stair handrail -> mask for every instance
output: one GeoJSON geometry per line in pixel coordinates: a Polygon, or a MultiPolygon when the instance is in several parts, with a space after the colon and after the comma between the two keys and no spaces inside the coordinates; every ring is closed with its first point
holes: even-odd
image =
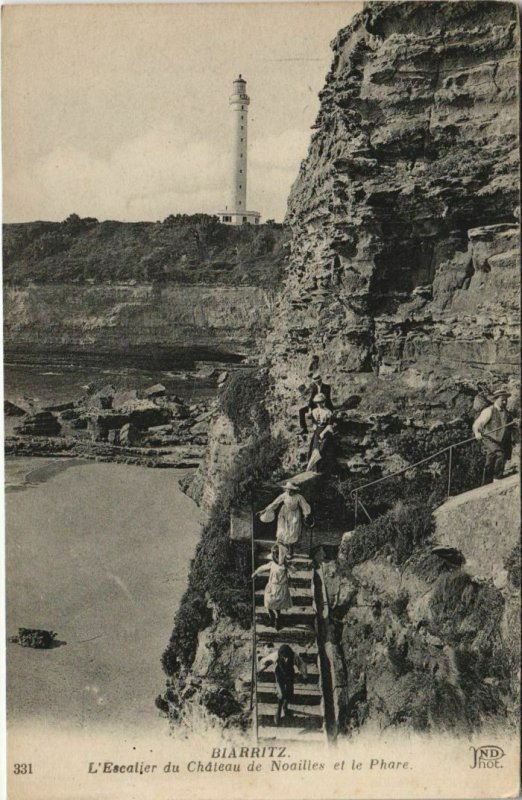
{"type": "MultiPolygon", "coordinates": [[[[252,664],[251,687],[251,702],[250,700],[251,710],[254,715],[254,729],[255,741],[257,744],[258,738],[258,707],[257,692],[258,688],[257,683],[257,642],[256,619],[256,607],[255,580],[253,576],[251,581],[252,589],[252,664]]],[[[255,555],[256,551],[255,547],[254,530],[254,509],[251,505],[251,568],[252,576],[256,569],[255,562],[255,555]]]]}
{"type": "MultiPolygon", "coordinates": [[[[355,503],[354,516],[354,529],[357,525],[358,511],[359,504],[371,523],[373,521],[358,495],[362,491],[369,487],[376,485],[392,478],[403,474],[413,469],[438,457],[446,452],[449,452],[448,467],[448,480],[447,497],[450,498],[451,484],[452,456],[453,449],[472,442],[478,441],[476,435],[450,445],[404,468],[357,487],[350,492],[350,496],[354,498],[355,503]]],[[[503,430],[508,427],[516,425],[517,420],[512,420],[505,425],[491,430],[481,435],[488,439],[488,433],[494,433],[503,430]]]]}

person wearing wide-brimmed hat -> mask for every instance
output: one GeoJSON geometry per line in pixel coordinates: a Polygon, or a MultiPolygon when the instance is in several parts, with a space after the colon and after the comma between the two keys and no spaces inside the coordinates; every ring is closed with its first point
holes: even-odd
{"type": "Polygon", "coordinates": [[[485,454],[485,463],[483,479],[484,484],[490,483],[494,480],[503,479],[505,463],[511,456],[512,446],[512,433],[513,419],[507,408],[507,400],[510,394],[504,389],[499,389],[493,393],[494,403],[482,410],[473,425],[473,432],[477,440],[481,441],[485,454]]]}
{"type": "Polygon", "coordinates": [[[307,470],[311,470],[320,471],[324,465],[320,463],[327,454],[328,449],[334,434],[334,430],[332,426],[332,420],[333,412],[326,407],[326,398],[321,392],[315,396],[316,407],[312,411],[312,417],[314,424],[314,432],[309,446],[307,470]]]}
{"type": "Polygon", "coordinates": [[[307,427],[306,416],[314,411],[317,405],[317,396],[320,394],[324,396],[325,407],[333,412],[333,406],[331,398],[331,386],[323,382],[320,374],[317,370],[312,376],[312,382],[309,399],[307,405],[302,407],[299,411],[299,417],[301,433],[307,434],[307,427]]]}
{"type": "Polygon", "coordinates": [[[280,507],[277,519],[277,527],[276,540],[287,548],[289,555],[292,555],[294,546],[299,541],[302,531],[304,518],[308,517],[311,512],[311,508],[305,499],[299,492],[298,486],[291,481],[287,481],[282,487],[286,490],[263,510],[258,512],[262,520],[264,516],[269,515],[280,507]]]}

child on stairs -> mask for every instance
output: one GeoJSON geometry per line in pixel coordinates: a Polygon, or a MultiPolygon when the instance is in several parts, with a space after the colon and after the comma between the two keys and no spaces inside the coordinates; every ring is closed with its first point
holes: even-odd
{"type": "Polygon", "coordinates": [[[271,550],[271,560],[257,568],[253,574],[252,578],[259,574],[269,573],[264,595],[264,605],[268,612],[270,623],[279,631],[281,626],[280,612],[292,606],[289,581],[289,573],[296,570],[288,561],[285,550],[276,543],[271,550]]]}
{"type": "Polygon", "coordinates": [[[279,727],[284,711],[284,717],[289,717],[292,713],[288,706],[293,699],[294,692],[295,666],[302,676],[306,678],[307,672],[306,665],[302,659],[293,650],[289,645],[284,644],[280,646],[278,651],[271,653],[260,660],[259,665],[259,673],[263,672],[269,665],[275,664],[275,669],[274,674],[278,699],[278,705],[276,713],[274,717],[275,724],[279,727]]]}

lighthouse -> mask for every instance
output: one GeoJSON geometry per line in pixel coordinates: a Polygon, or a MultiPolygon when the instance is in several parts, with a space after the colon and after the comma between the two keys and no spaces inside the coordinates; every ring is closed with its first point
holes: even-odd
{"type": "Polygon", "coordinates": [[[232,116],[231,156],[229,201],[224,211],[217,212],[221,223],[233,225],[241,225],[246,223],[259,224],[260,216],[259,212],[247,210],[247,155],[248,133],[248,110],[250,103],[250,99],[246,92],[246,82],[240,73],[238,78],[233,81],[233,91],[229,99],[229,105],[232,116]]]}

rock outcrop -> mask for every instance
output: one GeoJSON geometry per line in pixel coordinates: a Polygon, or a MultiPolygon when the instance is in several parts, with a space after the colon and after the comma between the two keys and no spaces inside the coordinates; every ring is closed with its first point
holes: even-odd
{"type": "Polygon", "coordinates": [[[349,729],[377,723],[382,727],[404,725],[419,730],[441,729],[472,730],[494,718],[509,720],[514,726],[518,710],[518,674],[520,649],[519,600],[520,581],[519,558],[519,475],[514,476],[452,498],[436,510],[434,534],[399,567],[385,551],[347,570],[343,564],[343,550],[336,565],[330,564],[325,572],[333,616],[339,626],[339,646],[345,668],[346,687],[345,716],[339,721],[349,729]]]}
{"type": "Polygon", "coordinates": [[[340,405],[354,394],[383,411],[398,409],[407,397],[408,412],[433,419],[450,418],[465,390],[482,380],[496,383],[518,375],[519,322],[518,137],[518,21],[516,4],[483,2],[397,3],[370,2],[333,41],[333,63],[320,96],[322,102],[309,149],[289,198],[287,220],[292,232],[290,264],[267,346],[275,382],[274,417],[282,418],[277,409],[294,410],[311,355],[318,354],[324,378],[334,386],[334,401],[340,405]]]}
{"type": "MultiPolygon", "coordinates": [[[[313,503],[317,529],[341,539],[340,521],[354,522],[351,492],[363,475],[382,476],[441,450],[443,458],[400,483],[379,485],[368,503],[374,522],[342,537],[338,559],[323,566],[335,640],[330,643],[340,732],[373,724],[427,731],[475,731],[487,721],[507,719],[517,709],[515,639],[508,633],[514,617],[508,586],[517,579],[514,549],[480,573],[474,570],[460,536],[433,534],[431,510],[448,489],[446,447],[470,436],[470,423],[500,382],[512,388],[511,409],[516,409],[519,362],[519,297],[518,12],[514,3],[444,2],[371,2],[333,40],[333,65],[327,77],[308,153],[290,194],[286,221],[291,231],[290,257],[281,291],[272,310],[263,366],[269,369],[268,407],[272,434],[284,434],[288,475],[306,458],[308,442],[297,436],[298,412],[308,402],[307,376],[317,369],[332,386],[340,453],[335,480],[325,479],[313,503]]],[[[207,509],[216,497],[215,488],[241,446],[228,419],[220,418],[210,433],[210,451],[192,487],[207,509]]],[[[454,454],[451,490],[463,492],[481,480],[482,460],[476,442],[454,454]]],[[[483,551],[487,555],[495,541],[494,516],[499,490],[479,490],[494,495],[479,504],[484,514],[483,551]]],[[[461,501],[461,513],[479,514],[469,497],[461,501]]]]}

